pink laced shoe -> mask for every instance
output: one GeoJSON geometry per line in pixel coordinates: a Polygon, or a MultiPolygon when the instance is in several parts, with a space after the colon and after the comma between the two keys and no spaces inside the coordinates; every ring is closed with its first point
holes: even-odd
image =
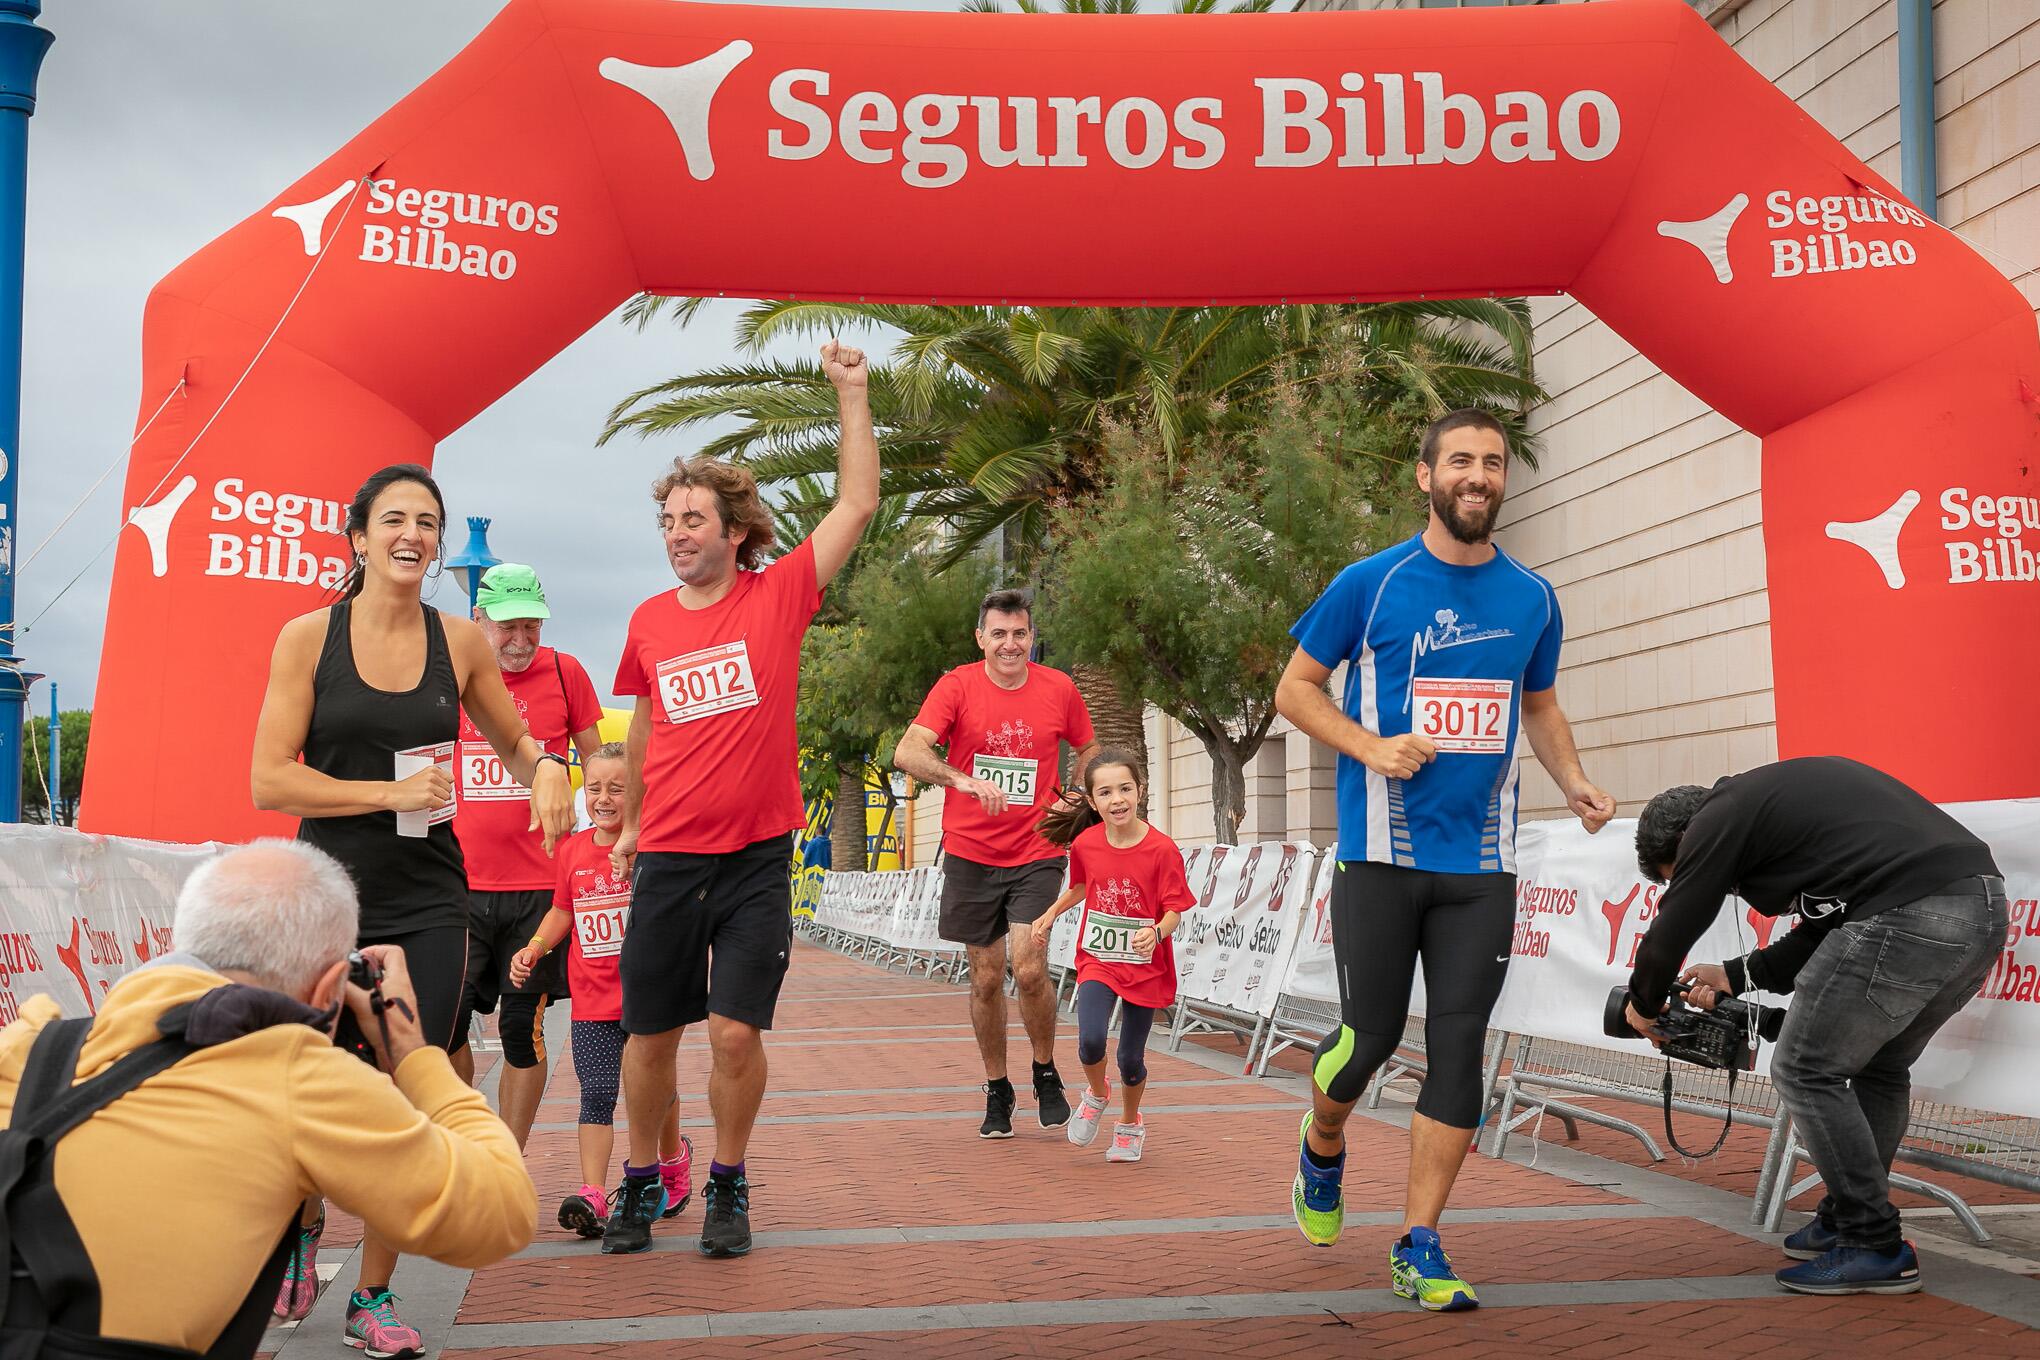
{"type": "Polygon", "coordinates": [[[680,1213],[690,1201],[692,1192],[691,1171],[692,1140],[682,1135],[680,1152],[670,1160],[662,1159],[659,1164],[661,1180],[666,1192],[667,1204],[660,1216],[667,1220],[680,1213]]]}

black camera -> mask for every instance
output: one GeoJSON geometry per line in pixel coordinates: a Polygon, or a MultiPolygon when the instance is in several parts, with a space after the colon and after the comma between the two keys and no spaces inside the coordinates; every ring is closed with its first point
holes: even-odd
{"type": "MultiPolygon", "coordinates": [[[[1719,999],[1712,1010],[1702,1010],[1687,1003],[1688,983],[1674,983],[1674,996],[1667,1010],[1654,1021],[1664,1040],[1661,1050],[1668,1056],[1708,1069],[1750,1071],[1756,1062],[1753,1035],[1775,1043],[1786,1015],[1785,1010],[1725,996],[1719,999]]],[[[1612,1039],[1642,1038],[1629,1023],[1626,1012],[1630,997],[1625,986],[1612,989],[1604,1008],[1604,1033],[1612,1039]]]]}
{"type": "Polygon", "coordinates": [[[383,971],[377,962],[359,951],[352,951],[347,956],[348,971],[347,980],[357,987],[373,994],[379,992],[383,971]]]}

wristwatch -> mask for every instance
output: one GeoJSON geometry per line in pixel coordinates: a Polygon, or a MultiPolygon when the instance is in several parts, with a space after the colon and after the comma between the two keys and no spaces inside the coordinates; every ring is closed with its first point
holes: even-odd
{"type": "Polygon", "coordinates": [[[549,752],[542,752],[537,758],[538,762],[552,761],[557,763],[564,769],[571,769],[570,764],[566,758],[558,754],[549,752]]]}

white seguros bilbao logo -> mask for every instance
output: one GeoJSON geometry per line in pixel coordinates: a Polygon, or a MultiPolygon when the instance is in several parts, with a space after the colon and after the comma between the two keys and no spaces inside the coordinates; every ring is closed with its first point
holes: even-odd
{"type": "MultiPolygon", "coordinates": [[[[2040,581],[2040,497],[1973,493],[1968,487],[1949,487],[1939,496],[1939,528],[1945,533],[1966,535],[1944,539],[1950,584],[2040,581]]],[[[1908,581],[1899,558],[1899,537],[1923,499],[1917,490],[1907,489],[1882,513],[1864,521],[1828,523],[1826,537],[1854,544],[1869,555],[1891,589],[1902,589],[1908,581]]]]}
{"type": "MultiPolygon", "coordinates": [[[[302,540],[308,532],[340,538],[347,511],[344,502],[296,493],[249,489],[241,477],[228,477],[213,484],[207,523],[224,527],[208,529],[205,574],[333,590],[344,580],[352,564],[343,546],[339,555],[307,548],[302,540]]],[[[160,499],[133,510],[125,523],[140,530],[150,550],[152,575],[159,578],[168,574],[170,533],[181,510],[199,486],[196,478],[187,474],[160,499]]]]}
{"type": "MultiPolygon", "coordinates": [[[[559,231],[559,206],[480,192],[405,185],[393,178],[377,178],[365,184],[362,231],[357,260],[506,282],[515,275],[519,262],[515,250],[498,242],[523,236],[547,237],[559,231]]],[[[298,226],[305,255],[317,256],[325,245],[328,219],[356,190],[352,180],[307,203],[277,207],[270,215],[298,226]]]]}
{"type": "MultiPolygon", "coordinates": [[[[1929,219],[1908,205],[1878,194],[1807,196],[1776,188],[1765,199],[1765,228],[1775,234],[1770,238],[1772,279],[1914,265],[1919,260],[1916,244],[1899,233],[1925,229],[1929,219]]],[[[1728,252],[1730,235],[1750,205],[1749,195],[1738,192],[1718,211],[1698,219],[1659,221],[1657,234],[1692,245],[1707,260],[1720,284],[1732,283],[1734,275],[1728,252]]]]}
{"type": "MultiPolygon", "coordinates": [[[[905,184],[937,190],[960,182],[974,169],[1083,167],[1100,159],[1125,169],[1142,170],[1165,163],[1184,171],[1210,169],[1234,154],[1243,137],[1256,167],[1464,165],[1486,158],[1502,163],[1604,159],[1615,151],[1622,127],[1617,104],[1604,92],[1583,88],[1553,100],[1535,91],[1503,91],[1485,99],[1450,89],[1442,72],[1343,73],[1333,89],[1315,80],[1282,76],[1258,77],[1251,109],[1236,108],[1214,95],[1163,103],[1139,95],[1109,99],[1098,93],[1043,96],[930,91],[900,100],[876,90],[842,91],[828,70],[794,67],[769,81],[765,152],[772,159],[803,162],[834,153],[856,164],[896,167],[905,184]]],[[[600,63],[600,75],[641,95],[666,114],[693,179],[708,180],[715,171],[709,132],[709,108],[726,77],[754,51],[741,39],[702,59],[676,67],[649,67],[613,57],[600,63]]]]}

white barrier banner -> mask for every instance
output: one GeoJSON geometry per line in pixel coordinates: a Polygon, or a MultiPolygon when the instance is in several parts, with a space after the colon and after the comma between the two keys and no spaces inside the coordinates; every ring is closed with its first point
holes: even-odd
{"type": "Polygon", "coordinates": [[[119,976],[169,950],[175,898],[192,870],[221,850],[216,844],[189,846],[89,835],[63,829],[28,826],[0,826],[0,1023],[12,1022],[27,997],[47,993],[73,1017],[96,1012],[97,1003],[119,976]]]}
{"type": "Polygon", "coordinates": [[[1178,930],[1177,953],[1180,992],[1187,997],[1247,1013],[1272,1015],[1279,992],[1279,983],[1303,917],[1303,900],[1308,894],[1315,851],[1306,845],[1267,842],[1247,846],[1215,847],[1208,853],[1217,861],[1196,907],[1178,930]]]}

